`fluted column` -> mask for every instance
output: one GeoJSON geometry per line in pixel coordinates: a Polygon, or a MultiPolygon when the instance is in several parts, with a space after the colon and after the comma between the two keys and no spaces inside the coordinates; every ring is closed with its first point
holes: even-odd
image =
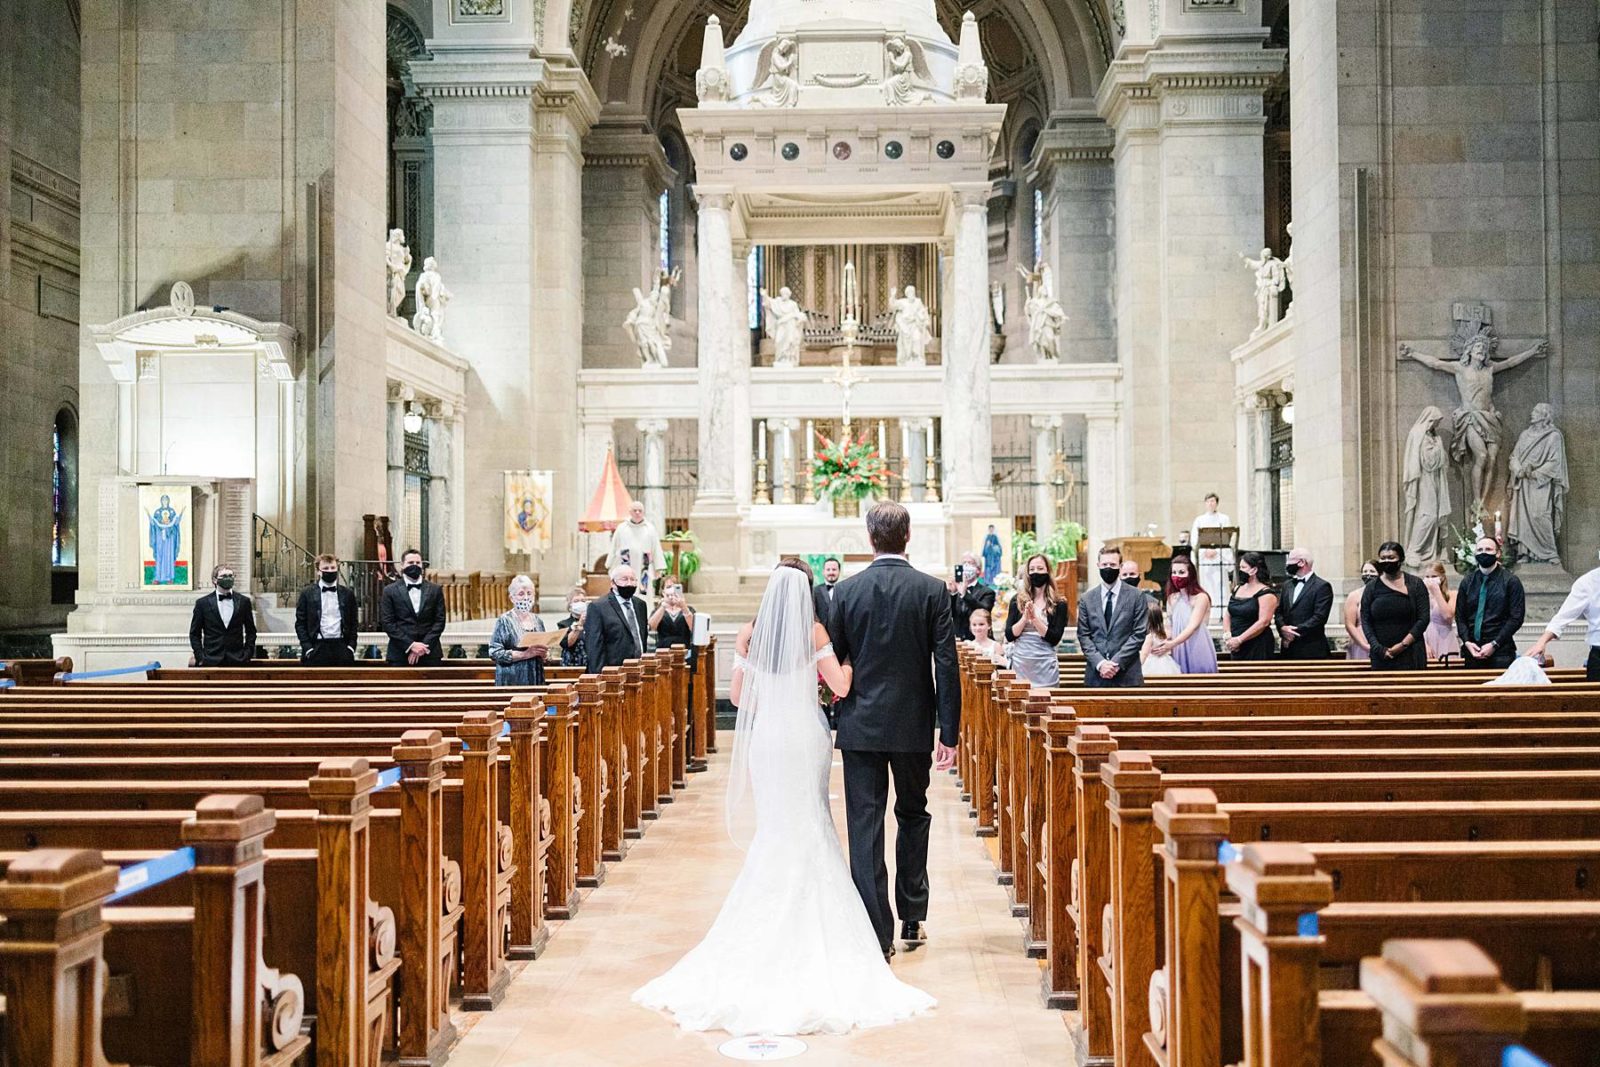
{"type": "Polygon", "coordinates": [[[991,187],[986,183],[964,183],[954,186],[956,213],[950,324],[943,351],[945,385],[942,452],[945,484],[943,496],[959,513],[992,514],[999,512],[992,485],[992,431],[990,407],[990,313],[988,305],[988,200],[991,187]]]}
{"type": "Polygon", "coordinates": [[[669,425],[666,419],[644,419],[636,422],[636,427],[643,436],[642,459],[643,503],[647,519],[654,524],[659,532],[665,532],[666,461],[665,452],[665,438],[669,425]]]}
{"type": "Polygon", "coordinates": [[[748,470],[748,417],[739,419],[740,378],[735,340],[738,288],[733,274],[732,193],[730,188],[701,186],[694,189],[698,204],[698,311],[700,340],[698,354],[698,490],[691,514],[705,562],[697,584],[707,592],[732,591],[737,583],[738,560],[736,470],[742,462],[748,470]]]}
{"type": "Polygon", "coordinates": [[[395,545],[410,544],[417,534],[408,528],[405,521],[404,416],[408,403],[414,399],[414,391],[408,386],[390,383],[386,412],[386,457],[387,513],[390,518],[390,529],[395,545]]]}
{"type": "Polygon", "coordinates": [[[1128,500],[1123,488],[1126,468],[1117,415],[1109,412],[1087,415],[1084,464],[1087,473],[1087,535],[1092,547],[1133,529],[1128,500]]]}
{"type": "Polygon", "coordinates": [[[1058,415],[1037,415],[1030,418],[1030,426],[1033,431],[1033,458],[1035,481],[1035,529],[1042,539],[1055,526],[1056,510],[1052,478],[1063,418],[1058,415]]]}

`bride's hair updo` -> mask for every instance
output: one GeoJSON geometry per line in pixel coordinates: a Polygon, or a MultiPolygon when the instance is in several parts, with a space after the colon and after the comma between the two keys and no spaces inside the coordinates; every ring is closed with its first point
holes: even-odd
{"type": "Polygon", "coordinates": [[[784,556],[777,567],[787,567],[801,572],[806,578],[809,585],[815,585],[815,572],[808,562],[796,556],[784,556]]]}

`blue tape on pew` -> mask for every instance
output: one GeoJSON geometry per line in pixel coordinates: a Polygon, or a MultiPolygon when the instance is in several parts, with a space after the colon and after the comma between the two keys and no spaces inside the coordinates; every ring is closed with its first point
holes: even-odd
{"type": "MultiPolygon", "coordinates": [[[[499,737],[506,737],[510,735],[510,727],[509,722],[505,722],[499,735],[499,737]]],[[[463,740],[462,745],[463,751],[468,749],[471,747],[463,740]]]]}
{"type": "Polygon", "coordinates": [[[5,689],[15,687],[16,683],[14,679],[0,679],[0,689],[5,689]]]}
{"type": "Polygon", "coordinates": [[[1238,862],[1242,857],[1240,850],[1228,840],[1224,839],[1218,845],[1218,863],[1225,865],[1231,863],[1238,862]]]}
{"type": "Polygon", "coordinates": [[[105,669],[93,671],[65,672],[56,675],[57,681],[68,682],[97,678],[143,673],[161,669],[161,665],[157,660],[140,666],[105,669]]]}
{"type": "Polygon", "coordinates": [[[401,778],[403,770],[399,767],[392,767],[379,773],[378,782],[372,792],[377,792],[397,784],[401,778]]]}
{"type": "Polygon", "coordinates": [[[193,869],[195,865],[195,851],[193,847],[186,846],[154,859],[122,869],[119,874],[116,890],[107,899],[107,903],[114,903],[126,897],[164,882],[193,869]]]}
{"type": "Polygon", "coordinates": [[[1522,1046],[1507,1046],[1503,1053],[1502,1067],[1551,1067],[1547,1062],[1539,1058],[1522,1046]]]}
{"type": "Polygon", "coordinates": [[[1297,921],[1297,932],[1300,937],[1319,937],[1319,917],[1317,912],[1308,912],[1300,915],[1297,921]]]}

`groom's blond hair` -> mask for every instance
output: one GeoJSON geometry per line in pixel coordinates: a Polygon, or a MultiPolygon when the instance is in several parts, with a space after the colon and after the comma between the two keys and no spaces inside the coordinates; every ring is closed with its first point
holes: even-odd
{"type": "Polygon", "coordinates": [[[867,514],[866,523],[870,541],[877,552],[884,554],[904,554],[909,538],[910,524],[909,511],[903,506],[895,502],[885,501],[875,505],[867,514]]]}

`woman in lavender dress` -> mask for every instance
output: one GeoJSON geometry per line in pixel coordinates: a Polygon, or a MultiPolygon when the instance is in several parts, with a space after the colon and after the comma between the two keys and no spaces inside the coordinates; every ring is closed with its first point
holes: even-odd
{"type": "Polygon", "coordinates": [[[1172,558],[1167,588],[1168,638],[1151,648],[1156,655],[1171,654],[1184,674],[1218,673],[1216,652],[1208,628],[1212,601],[1198,580],[1192,558],[1180,555],[1172,558]]]}

